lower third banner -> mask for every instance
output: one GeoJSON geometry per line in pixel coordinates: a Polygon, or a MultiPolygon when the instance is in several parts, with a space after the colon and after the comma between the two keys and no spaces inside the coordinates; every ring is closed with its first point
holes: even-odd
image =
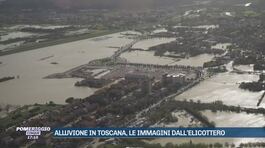
{"type": "Polygon", "coordinates": [[[209,138],[209,137],[216,138],[224,138],[228,137],[241,138],[265,138],[265,128],[54,128],[53,131],[53,136],[56,138],[153,138],[174,137],[185,138],[189,137],[189,138],[193,137],[204,138],[202,137],[209,138]]]}

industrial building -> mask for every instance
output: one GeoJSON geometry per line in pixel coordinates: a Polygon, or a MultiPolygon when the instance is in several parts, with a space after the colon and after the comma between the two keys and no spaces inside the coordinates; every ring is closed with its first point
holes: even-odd
{"type": "Polygon", "coordinates": [[[176,84],[183,84],[188,83],[194,80],[195,78],[196,80],[197,75],[195,74],[188,74],[180,73],[176,74],[175,73],[171,74],[164,74],[162,77],[162,81],[163,85],[176,84]]]}

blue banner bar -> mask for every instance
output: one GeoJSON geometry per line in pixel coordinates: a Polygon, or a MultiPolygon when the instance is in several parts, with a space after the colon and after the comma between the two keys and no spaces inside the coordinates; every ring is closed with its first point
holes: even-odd
{"type": "Polygon", "coordinates": [[[206,138],[212,137],[213,138],[227,138],[231,137],[238,138],[265,138],[265,128],[54,128],[53,131],[53,136],[56,138],[161,138],[165,137],[185,138],[190,138],[194,137],[201,138],[205,137],[206,138]]]}

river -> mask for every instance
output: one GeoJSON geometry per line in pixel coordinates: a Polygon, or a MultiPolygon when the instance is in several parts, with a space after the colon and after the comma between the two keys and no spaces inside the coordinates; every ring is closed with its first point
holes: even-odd
{"type": "Polygon", "coordinates": [[[110,46],[117,47],[127,44],[132,41],[119,33],[88,39],[42,48],[0,57],[0,73],[0,77],[13,76],[19,76],[19,78],[12,80],[0,83],[0,104],[14,104],[19,105],[39,103],[45,103],[49,101],[53,101],[56,103],[64,103],[66,98],[71,97],[83,98],[88,96],[93,93],[96,89],[74,87],[74,84],[78,79],[43,79],[43,77],[51,74],[65,71],[80,65],[85,64],[92,60],[107,57],[113,54],[118,49],[114,48],[110,48],[110,46]],[[55,63],[57,64],[50,64],[55,63]]]}

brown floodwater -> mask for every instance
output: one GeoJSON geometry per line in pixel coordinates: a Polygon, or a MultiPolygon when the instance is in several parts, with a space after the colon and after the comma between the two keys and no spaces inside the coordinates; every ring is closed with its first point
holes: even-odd
{"type": "Polygon", "coordinates": [[[0,57],[1,64],[0,65],[0,77],[13,76],[20,77],[12,80],[0,83],[0,104],[15,104],[19,105],[39,103],[45,103],[49,101],[53,101],[56,103],[64,103],[66,98],[71,97],[75,97],[82,98],[90,95],[96,90],[89,88],[74,87],[74,84],[78,79],[43,79],[43,77],[54,73],[63,72],[80,65],[85,64],[92,60],[107,57],[113,54],[113,52],[118,49],[108,47],[112,46],[119,47],[129,43],[133,40],[124,37],[121,33],[117,33],[100,37],[62,44],[14,54],[0,57]],[[54,62],[59,64],[50,64],[54,62]]]}

